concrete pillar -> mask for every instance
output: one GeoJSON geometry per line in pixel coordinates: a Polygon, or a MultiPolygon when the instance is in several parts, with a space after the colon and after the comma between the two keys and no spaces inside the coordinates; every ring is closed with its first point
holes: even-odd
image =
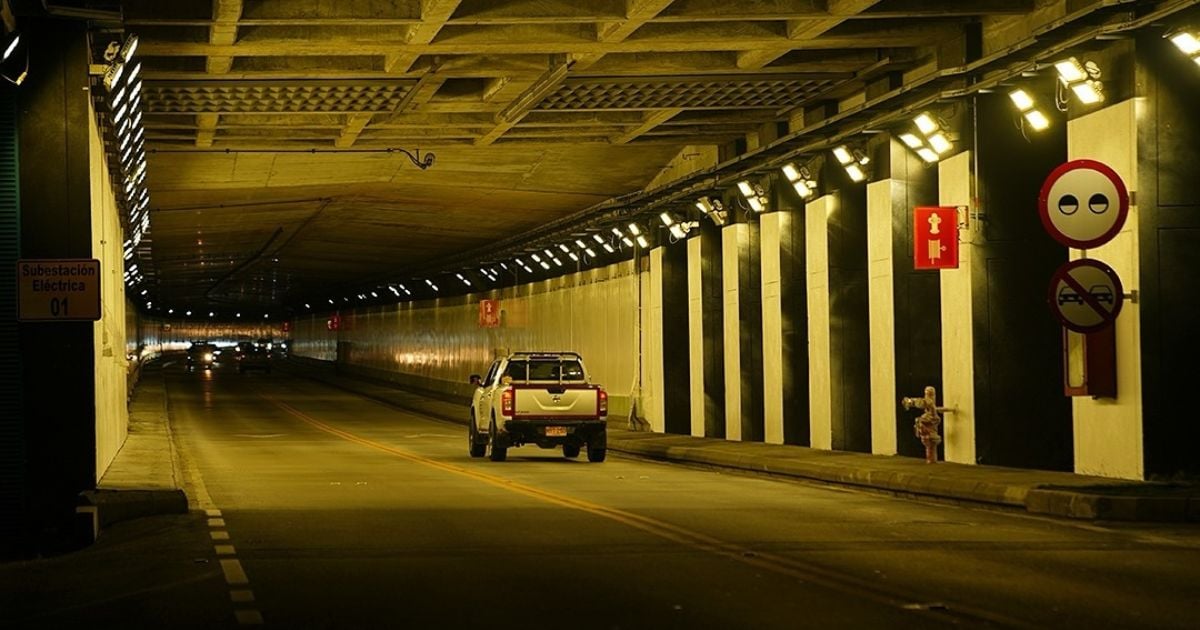
{"type": "MultiPolygon", "coordinates": [[[[968,233],[960,235],[959,256],[959,268],[940,271],[943,374],[943,391],[939,393],[946,405],[953,407],[955,411],[946,415],[944,421],[944,457],[949,462],[975,464],[975,370],[972,267],[975,247],[969,233],[978,228],[972,224],[968,233]]],[[[939,203],[944,206],[971,206],[972,152],[964,151],[939,163],[939,203]]]]}
{"type": "Polygon", "coordinates": [[[661,251],[661,321],[661,345],[660,360],[662,373],[664,432],[685,435],[691,433],[691,381],[688,282],[688,243],[699,239],[693,238],[681,243],[668,244],[654,250],[661,251]]]}
{"type": "Polygon", "coordinates": [[[642,348],[643,366],[642,395],[644,406],[642,412],[649,423],[651,432],[665,432],[665,394],[663,368],[662,286],[663,274],[663,247],[651,249],[648,253],[649,268],[647,273],[643,273],[642,296],[643,343],[642,348]]]}
{"type": "MultiPolygon", "coordinates": [[[[1115,323],[1118,398],[1112,399],[1072,398],[1075,442],[1074,449],[1076,473],[1135,479],[1144,478],[1145,472],[1143,429],[1140,305],[1127,303],[1115,323]]],[[[1122,177],[1130,191],[1132,200],[1130,212],[1122,231],[1110,242],[1087,252],[1088,257],[1100,260],[1110,265],[1122,280],[1126,292],[1138,289],[1140,275],[1139,252],[1139,212],[1136,204],[1138,179],[1137,101],[1130,98],[1068,122],[1068,159],[1090,158],[1108,164],[1122,177]]],[[[1080,250],[1071,250],[1071,259],[1080,258],[1080,250]]]]}
{"type": "Polygon", "coordinates": [[[893,189],[898,185],[892,178],[870,183],[867,187],[868,262],[870,337],[872,454],[893,455],[897,453],[896,342],[895,329],[893,258],[893,189]]]}
{"type": "Polygon", "coordinates": [[[722,275],[724,290],[723,310],[724,334],[725,400],[725,438],[731,440],[742,440],[742,379],[740,320],[739,321],[740,287],[739,253],[748,239],[748,227],[744,224],[735,224],[722,229],[722,275]]]}
{"type": "Polygon", "coordinates": [[[722,231],[722,249],[724,296],[725,418],[727,440],[762,440],[762,390],[761,309],[756,240],[756,226],[742,223],[725,227],[722,231]]]}
{"type": "Polygon", "coordinates": [[[724,299],[722,245],[722,229],[708,221],[703,221],[698,229],[700,234],[688,239],[688,291],[689,311],[688,315],[690,384],[690,423],[692,436],[722,438],[725,434],[724,299]]]}
{"type": "Polygon", "coordinates": [[[689,390],[690,394],[689,417],[690,436],[705,437],[705,416],[704,351],[702,261],[702,238],[697,237],[687,240],[687,286],[688,306],[689,390]]]}
{"type": "Polygon", "coordinates": [[[803,208],[795,209],[791,204],[790,188],[775,196],[780,210],[761,216],[760,223],[762,310],[764,440],[769,443],[808,444],[807,365],[807,319],[806,315],[803,230],[803,208]]]}
{"type": "Polygon", "coordinates": [[[813,448],[832,450],[832,398],[830,360],[828,231],[827,216],[836,210],[838,200],[832,195],[826,195],[808,203],[805,208],[807,310],[808,314],[809,404],[810,443],[813,448]]]}
{"type": "Polygon", "coordinates": [[[760,221],[761,235],[761,257],[763,373],[764,403],[764,442],[782,444],[784,440],[784,361],[780,258],[781,238],[788,228],[790,216],[783,212],[774,212],[762,216],[760,221]]]}

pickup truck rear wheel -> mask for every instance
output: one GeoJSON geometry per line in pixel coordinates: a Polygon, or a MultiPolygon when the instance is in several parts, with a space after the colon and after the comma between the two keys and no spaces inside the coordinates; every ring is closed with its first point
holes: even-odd
{"type": "Polygon", "coordinates": [[[589,462],[597,463],[605,461],[606,456],[606,447],[598,447],[594,448],[589,445],[587,452],[587,457],[589,462]]]}
{"type": "Polygon", "coordinates": [[[486,452],[487,444],[480,442],[474,414],[469,420],[469,428],[468,432],[469,442],[469,455],[473,458],[479,458],[484,456],[486,452]]]}
{"type": "Polygon", "coordinates": [[[579,445],[571,444],[564,444],[562,448],[564,457],[569,458],[575,458],[579,456],[581,452],[581,448],[579,445]]]}
{"type": "Polygon", "coordinates": [[[489,459],[494,462],[501,462],[506,460],[507,452],[507,447],[499,445],[499,438],[494,419],[489,423],[489,432],[488,451],[489,459]]]}

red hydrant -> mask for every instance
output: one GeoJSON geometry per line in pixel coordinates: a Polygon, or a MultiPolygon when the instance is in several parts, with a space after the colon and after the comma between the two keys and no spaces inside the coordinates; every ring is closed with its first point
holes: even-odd
{"type": "Polygon", "coordinates": [[[934,387],[927,385],[924,389],[924,398],[904,397],[901,402],[905,409],[919,409],[924,412],[914,420],[914,433],[925,447],[926,457],[926,463],[935,463],[937,459],[937,447],[942,441],[938,428],[942,419],[938,412],[946,413],[953,409],[936,406],[936,392],[934,387]]]}

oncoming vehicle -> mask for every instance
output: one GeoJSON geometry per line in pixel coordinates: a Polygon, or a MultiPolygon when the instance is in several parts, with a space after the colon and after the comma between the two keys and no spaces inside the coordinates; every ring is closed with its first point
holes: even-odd
{"type": "Polygon", "coordinates": [[[236,360],[239,373],[244,373],[249,370],[258,369],[264,370],[269,374],[271,371],[271,357],[270,352],[262,348],[255,346],[251,346],[246,348],[241,348],[236,354],[236,360]]]}
{"type": "Polygon", "coordinates": [[[470,411],[469,432],[469,452],[472,457],[481,457],[487,454],[492,461],[505,461],[509,448],[531,443],[545,449],[561,447],[564,457],[575,458],[586,448],[589,462],[603,462],[606,456],[606,430],[608,395],[602,387],[590,383],[581,356],[572,352],[541,353],[519,352],[493,362],[486,376],[471,375],[471,383],[476,386],[470,411]]]}
{"type": "Polygon", "coordinates": [[[198,368],[205,369],[212,369],[215,363],[216,351],[215,345],[201,342],[193,342],[187,352],[187,367],[189,371],[193,371],[198,368]]]}

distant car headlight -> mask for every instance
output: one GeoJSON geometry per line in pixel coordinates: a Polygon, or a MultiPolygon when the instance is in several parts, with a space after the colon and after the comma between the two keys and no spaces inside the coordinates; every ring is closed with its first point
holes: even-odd
{"type": "Polygon", "coordinates": [[[204,360],[207,362],[211,362],[215,356],[211,353],[206,353],[204,356],[204,360]]]}

